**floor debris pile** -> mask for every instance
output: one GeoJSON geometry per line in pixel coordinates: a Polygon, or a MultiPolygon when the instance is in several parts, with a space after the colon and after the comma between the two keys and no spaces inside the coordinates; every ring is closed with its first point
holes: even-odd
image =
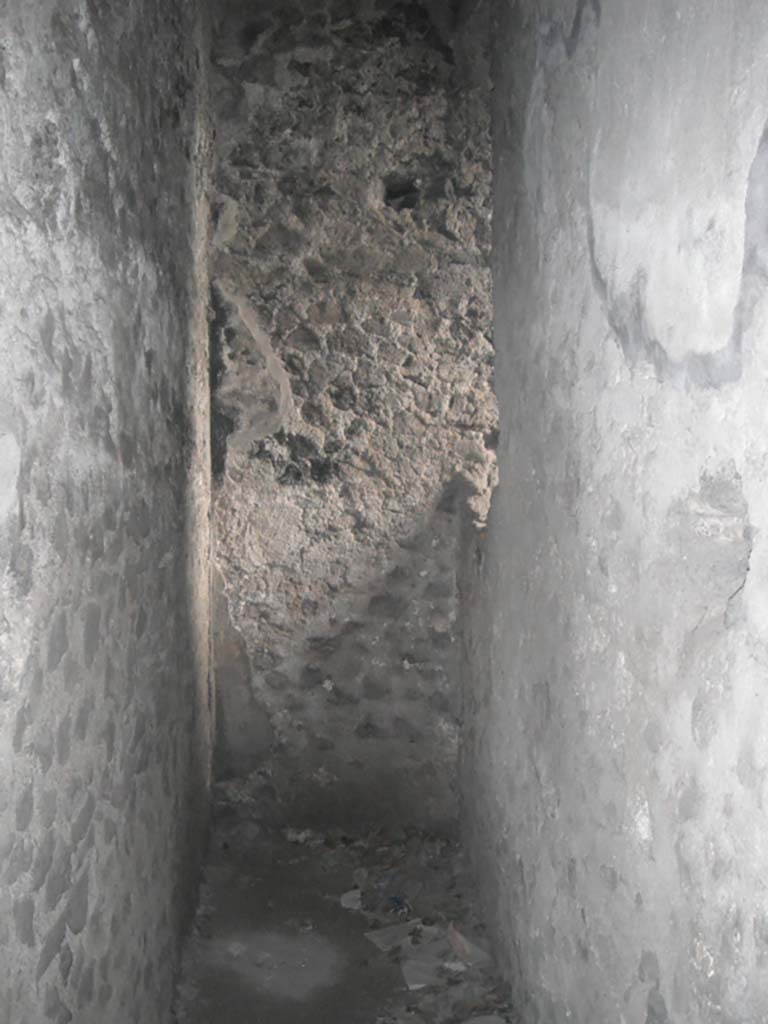
{"type": "Polygon", "coordinates": [[[477,918],[456,844],[443,838],[414,834],[392,836],[376,833],[361,836],[255,824],[245,803],[222,808],[194,934],[189,944],[176,1014],[178,1024],[389,1024],[512,1024],[516,1020],[496,975],[481,922],[477,918]]]}

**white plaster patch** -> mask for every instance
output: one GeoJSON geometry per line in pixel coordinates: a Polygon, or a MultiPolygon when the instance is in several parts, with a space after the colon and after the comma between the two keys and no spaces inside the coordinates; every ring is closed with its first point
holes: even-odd
{"type": "Polygon", "coordinates": [[[631,811],[632,825],[632,829],[635,835],[643,845],[649,846],[653,840],[653,833],[649,807],[647,799],[643,798],[638,798],[633,802],[631,811]]]}
{"type": "Polygon", "coordinates": [[[18,443],[12,434],[2,434],[0,438],[0,521],[6,519],[14,509],[16,501],[17,486],[21,457],[21,452],[18,443]]]}
{"type": "Polygon", "coordinates": [[[745,238],[745,203],[749,172],[763,128],[760,98],[764,91],[763,74],[754,55],[761,43],[742,16],[730,26],[729,59],[713,62],[709,56],[720,49],[725,20],[720,4],[706,4],[698,10],[695,33],[677,21],[665,0],[650,0],[642,5],[623,3],[609,6],[602,29],[612,35],[616,43],[604,53],[599,74],[596,102],[601,129],[594,146],[591,189],[595,226],[595,256],[611,295],[629,303],[640,302],[648,331],[676,362],[691,352],[710,353],[729,344],[740,287],[745,238]],[[732,89],[733,67],[744,68],[737,92],[732,89]],[[656,74],[647,77],[648,66],[654,66],[656,74]]]}

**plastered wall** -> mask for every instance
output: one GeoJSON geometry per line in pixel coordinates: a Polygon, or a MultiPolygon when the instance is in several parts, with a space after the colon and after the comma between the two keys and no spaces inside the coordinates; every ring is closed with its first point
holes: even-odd
{"type": "Polygon", "coordinates": [[[0,7],[0,736],[0,1020],[3,1024],[168,1022],[178,940],[191,908],[204,828],[210,737],[208,678],[208,441],[206,326],[207,155],[203,23],[196,3],[137,1],[114,4],[11,0],[0,7]]]}
{"type": "Polygon", "coordinates": [[[492,504],[487,539],[467,561],[464,578],[471,624],[465,637],[467,741],[463,773],[469,831],[507,973],[518,994],[524,1021],[647,1024],[763,1021],[768,1015],[768,895],[765,884],[768,837],[764,809],[768,743],[764,684],[768,659],[766,445],[766,141],[768,71],[764,12],[758,3],[554,2],[499,3],[495,65],[494,269],[496,384],[501,411],[500,483],[492,504]]]}

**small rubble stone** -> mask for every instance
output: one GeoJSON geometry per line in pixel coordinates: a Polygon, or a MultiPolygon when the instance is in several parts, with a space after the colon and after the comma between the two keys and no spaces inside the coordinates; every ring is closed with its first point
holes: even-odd
{"type": "Polygon", "coordinates": [[[29,783],[24,789],[17,803],[16,807],[15,822],[17,831],[24,832],[28,829],[32,819],[34,808],[34,793],[33,784],[29,783]]]}
{"type": "Polygon", "coordinates": [[[61,611],[54,616],[49,633],[47,656],[47,667],[49,672],[57,669],[68,648],[67,620],[65,612],[61,611]]]}
{"type": "Polygon", "coordinates": [[[88,918],[89,900],[89,881],[88,872],[84,871],[71,890],[68,898],[66,919],[69,929],[76,935],[83,931],[88,918]]]}
{"type": "Polygon", "coordinates": [[[47,934],[42,944],[36,974],[37,981],[43,976],[50,965],[61,949],[64,939],[66,931],[66,925],[64,916],[62,914],[56,921],[47,934]]]}
{"type": "Polygon", "coordinates": [[[33,862],[31,883],[33,891],[37,892],[45,882],[53,862],[55,843],[55,837],[53,832],[49,830],[44,835],[40,842],[33,862]]]}
{"type": "Polygon", "coordinates": [[[350,910],[362,910],[362,892],[358,889],[347,891],[342,895],[340,901],[342,908],[350,910]]]}
{"type": "Polygon", "coordinates": [[[54,855],[52,867],[49,869],[46,881],[45,894],[46,909],[51,910],[56,907],[69,887],[71,878],[71,854],[68,848],[60,845],[54,855]]]}
{"type": "Polygon", "coordinates": [[[30,947],[34,945],[35,941],[34,918],[34,905],[33,901],[30,897],[26,897],[15,902],[13,908],[13,913],[16,935],[19,941],[23,944],[30,947]]]}
{"type": "Polygon", "coordinates": [[[73,848],[77,847],[84,837],[86,833],[94,814],[96,801],[93,794],[89,793],[82,807],[77,814],[71,828],[71,840],[73,848]]]}

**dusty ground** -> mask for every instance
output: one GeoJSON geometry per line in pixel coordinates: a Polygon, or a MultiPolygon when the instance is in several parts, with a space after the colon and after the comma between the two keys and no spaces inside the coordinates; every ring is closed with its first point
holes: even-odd
{"type": "Polygon", "coordinates": [[[485,949],[484,930],[477,918],[457,848],[450,840],[414,834],[353,836],[339,831],[325,833],[267,826],[253,819],[249,802],[233,803],[220,788],[219,815],[200,911],[186,958],[177,1011],[177,1024],[465,1024],[501,1024],[514,1020],[485,949]]]}

